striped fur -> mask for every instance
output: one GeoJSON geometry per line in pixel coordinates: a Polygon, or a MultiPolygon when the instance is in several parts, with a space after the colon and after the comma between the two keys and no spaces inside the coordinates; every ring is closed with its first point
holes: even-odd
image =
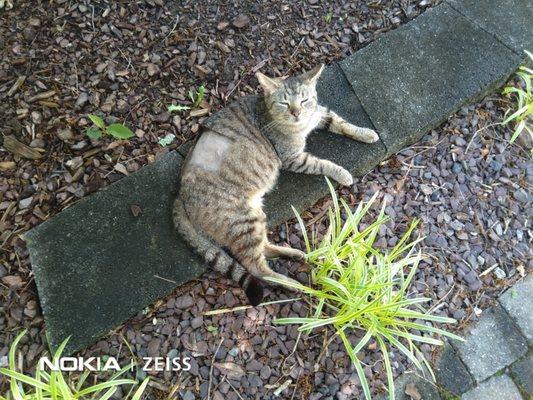
{"type": "Polygon", "coordinates": [[[267,241],[266,217],[262,209],[262,197],[274,187],[280,168],[297,172],[326,175],[344,185],[349,185],[353,182],[351,174],[343,168],[330,161],[318,158],[304,151],[307,136],[315,128],[324,127],[334,132],[360,141],[371,142],[378,140],[376,133],[370,129],[355,127],[330,110],[318,105],[315,84],[322,70],[320,66],[300,76],[284,80],[279,78],[270,78],[258,73],[257,77],[265,92],[264,96],[250,96],[244,97],[204,121],[202,135],[191,150],[182,168],[180,190],[174,206],[174,222],[179,232],[198,253],[203,256],[210,267],[237,282],[243,287],[251,303],[256,306],[263,298],[263,289],[259,279],[270,276],[289,282],[293,280],[270,269],[266,257],[277,257],[282,256],[303,259],[305,254],[299,250],[273,245],[267,241]]]}

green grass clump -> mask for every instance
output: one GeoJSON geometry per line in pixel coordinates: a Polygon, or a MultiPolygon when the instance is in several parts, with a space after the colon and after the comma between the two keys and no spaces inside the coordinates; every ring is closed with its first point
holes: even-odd
{"type": "Polygon", "coordinates": [[[443,345],[442,341],[433,336],[441,335],[460,340],[457,336],[432,325],[436,323],[456,323],[454,319],[431,315],[422,308],[421,303],[428,302],[430,298],[412,297],[408,290],[422,257],[421,252],[414,252],[414,246],[423,239],[409,240],[419,221],[413,221],[403,236],[393,248],[385,253],[373,247],[381,226],[389,219],[384,215],[385,203],[375,222],[360,230],[360,224],[374,202],[377,194],[367,204],[361,203],[353,212],[344,200],[339,200],[332,185],[328,180],[333,201],[329,211],[329,229],[318,244],[315,233],[310,241],[301,218],[295,210],[304,238],[307,249],[307,262],[313,266],[311,273],[312,287],[296,283],[289,284],[277,279],[268,279],[280,284],[285,284],[308,295],[312,308],[311,317],[282,318],[274,321],[279,324],[298,324],[300,331],[307,333],[314,329],[327,326],[334,328],[335,334],[332,339],[339,335],[357,371],[366,399],[371,398],[367,379],[357,353],[373,340],[382,354],[388,382],[389,399],[394,399],[394,383],[389,351],[394,347],[404,354],[422,371],[424,365],[435,379],[430,366],[416,343],[426,343],[432,345],[443,345]],[[357,332],[363,337],[355,344],[349,340],[350,334],[357,332]],[[344,223],[341,217],[342,212],[346,217],[344,223]],[[419,334],[410,332],[415,329],[419,334]]]}
{"type": "MultiPolygon", "coordinates": [[[[0,400],[76,400],[80,399],[103,400],[109,399],[121,385],[138,385],[136,380],[119,378],[129,367],[128,365],[110,377],[110,379],[93,385],[86,384],[90,371],[86,370],[79,377],[69,376],[65,377],[61,371],[47,371],[41,367],[39,362],[36,368],[35,377],[28,376],[16,370],[16,348],[21,339],[27,332],[23,331],[16,338],[11,346],[8,358],[9,362],[8,368],[0,368],[0,375],[4,375],[10,379],[9,392],[0,396],[0,400]]],[[[146,378],[134,393],[132,387],[124,399],[140,400],[149,380],[146,378]]],[[[60,358],[67,343],[66,339],[54,354],[53,362],[60,358]]],[[[90,378],[93,383],[95,378],[90,378]]]]}
{"type": "MultiPolygon", "coordinates": [[[[533,130],[532,126],[533,116],[533,97],[532,86],[533,70],[523,65],[516,74],[522,82],[522,87],[508,86],[503,89],[503,94],[512,96],[515,101],[514,107],[508,109],[504,118],[503,125],[513,123],[514,127],[514,131],[510,141],[512,144],[520,134],[525,131],[533,138],[533,130]]],[[[527,51],[526,52],[531,62],[533,62],[533,54],[527,51]]]]}

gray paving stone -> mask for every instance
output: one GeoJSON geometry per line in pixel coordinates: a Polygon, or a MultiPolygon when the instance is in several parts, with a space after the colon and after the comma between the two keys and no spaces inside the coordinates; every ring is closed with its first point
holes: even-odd
{"type": "Polygon", "coordinates": [[[529,50],[533,49],[533,2],[529,0],[448,0],[450,5],[473,22],[489,32],[493,33],[503,42],[522,54],[524,50],[529,50]]]}
{"type": "MultiPolygon", "coordinates": [[[[441,397],[437,388],[434,383],[422,377],[416,373],[407,372],[403,374],[394,381],[395,387],[394,393],[397,400],[412,400],[412,397],[405,393],[407,384],[412,384],[419,393],[423,400],[441,400],[441,397]]],[[[387,393],[379,398],[381,400],[386,400],[389,398],[387,393]]]]}
{"type": "Polygon", "coordinates": [[[164,156],[155,163],[86,198],[27,233],[26,238],[47,330],[54,348],[71,334],[67,352],[73,352],[89,344],[179,285],[201,274],[205,267],[191,252],[174,231],[171,220],[171,208],[177,185],[177,176],[182,159],[175,151],[164,156]],[[140,215],[133,217],[131,205],[138,205],[142,211],[140,215]]]}
{"type": "Polygon", "coordinates": [[[481,382],[514,362],[523,356],[527,351],[527,344],[525,339],[520,333],[508,315],[502,307],[498,305],[485,312],[480,319],[469,332],[465,342],[453,343],[459,355],[475,380],[481,382]]]}
{"type": "MultiPolygon", "coordinates": [[[[282,171],[278,183],[274,189],[265,199],[265,211],[268,217],[270,225],[274,226],[294,216],[290,206],[292,205],[300,211],[305,210],[329,192],[323,176],[313,176],[282,171]]],[[[311,134],[308,140],[307,151],[317,156],[331,160],[346,168],[356,176],[360,176],[367,172],[380,162],[386,155],[386,148],[382,142],[371,144],[361,143],[333,133],[317,130],[311,134]]],[[[318,97],[321,104],[333,110],[348,121],[356,125],[373,128],[372,124],[340,68],[336,63],[325,69],[317,84],[318,97]]]]}
{"type": "Polygon", "coordinates": [[[468,391],[474,386],[474,382],[465,366],[451,345],[447,344],[444,349],[437,363],[435,370],[436,379],[439,386],[448,391],[456,395],[460,395],[468,391]]]}
{"type": "Polygon", "coordinates": [[[514,363],[511,367],[511,374],[514,380],[518,385],[528,396],[533,397],[533,354],[531,351],[527,356],[520,360],[514,363]]]}
{"type": "Polygon", "coordinates": [[[490,400],[494,399],[503,400],[522,400],[519,390],[508,375],[502,375],[493,377],[482,383],[477,387],[462,395],[461,400],[490,400]]]}
{"type": "Polygon", "coordinates": [[[520,282],[509,289],[500,297],[499,302],[511,316],[527,340],[529,345],[533,345],[533,275],[530,274],[520,282]]]}
{"type": "Polygon", "coordinates": [[[389,153],[393,153],[419,140],[424,133],[437,126],[462,105],[482,97],[485,93],[502,84],[517,67],[522,58],[480,27],[474,25],[466,18],[445,3],[427,11],[414,20],[385,35],[344,60],[340,64],[363,106],[382,137],[389,153]]]}

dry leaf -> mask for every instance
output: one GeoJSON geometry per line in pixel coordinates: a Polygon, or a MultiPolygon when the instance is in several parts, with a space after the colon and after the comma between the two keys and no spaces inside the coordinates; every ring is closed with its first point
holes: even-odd
{"type": "Polygon", "coordinates": [[[10,97],[14,95],[22,85],[24,82],[26,78],[26,76],[19,76],[13,85],[10,89],[7,94],[7,97],[10,97]]]}
{"type": "Polygon", "coordinates": [[[9,275],[2,278],[2,282],[8,286],[12,289],[18,289],[23,286],[22,285],[23,283],[21,277],[16,275],[9,275]]]}
{"type": "Polygon", "coordinates": [[[203,108],[201,109],[194,110],[190,112],[189,116],[194,117],[198,117],[206,115],[211,111],[207,108],[203,108]]]}
{"type": "Polygon", "coordinates": [[[131,211],[133,216],[136,217],[137,217],[142,213],[142,209],[137,205],[131,205],[130,208],[131,211]]]}
{"type": "Polygon", "coordinates": [[[49,91],[43,92],[29,98],[28,101],[30,103],[39,100],[47,99],[55,95],[56,93],[56,91],[55,90],[51,90],[49,91]]]}
{"type": "Polygon", "coordinates": [[[25,158],[32,159],[36,160],[41,158],[42,156],[37,150],[26,145],[20,142],[12,135],[7,135],[9,136],[4,136],[4,140],[3,147],[10,152],[14,154],[25,158]]]}
{"type": "Polygon", "coordinates": [[[420,394],[418,390],[413,383],[408,383],[405,388],[405,394],[406,394],[411,397],[412,400],[422,400],[422,396],[420,394]]]}
{"type": "Polygon", "coordinates": [[[129,174],[126,168],[123,164],[119,163],[117,163],[114,167],[115,170],[125,175],[129,175],[129,174]]]}
{"type": "Polygon", "coordinates": [[[227,376],[228,379],[239,380],[240,380],[243,375],[244,377],[245,372],[244,371],[241,367],[234,363],[230,362],[226,362],[222,363],[214,363],[213,366],[219,370],[222,374],[227,376]]]}
{"type": "Polygon", "coordinates": [[[521,277],[525,277],[526,274],[525,271],[524,265],[521,264],[516,267],[516,268],[519,273],[521,277]]]}
{"type": "Polygon", "coordinates": [[[15,168],[16,166],[15,162],[11,161],[2,161],[4,162],[0,162],[0,170],[7,170],[15,168]]]}

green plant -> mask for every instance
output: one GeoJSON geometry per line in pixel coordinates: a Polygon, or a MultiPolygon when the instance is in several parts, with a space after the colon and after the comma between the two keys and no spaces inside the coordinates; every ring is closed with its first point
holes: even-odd
{"type": "Polygon", "coordinates": [[[190,107],[185,105],[177,104],[179,105],[171,105],[167,107],[168,112],[179,111],[177,112],[188,110],[190,109],[190,107]]]}
{"type": "Polygon", "coordinates": [[[171,133],[168,134],[164,137],[159,139],[158,142],[162,147],[165,147],[172,143],[172,142],[175,138],[175,135],[171,133]]]}
{"type": "Polygon", "coordinates": [[[324,17],[324,21],[328,24],[331,23],[333,15],[331,11],[328,11],[325,15],[324,17]]]}
{"type": "Polygon", "coordinates": [[[300,331],[307,333],[314,329],[326,326],[334,327],[335,333],[329,342],[339,335],[357,371],[366,399],[370,399],[369,386],[357,353],[372,341],[381,351],[388,381],[389,398],[394,399],[394,384],[389,352],[389,347],[395,347],[404,354],[422,371],[424,364],[434,378],[430,365],[414,342],[442,345],[442,341],[431,336],[437,334],[460,340],[461,338],[431,325],[435,323],[455,323],[455,320],[429,314],[419,304],[431,299],[411,297],[408,290],[422,256],[420,252],[415,253],[414,246],[424,238],[408,241],[418,222],[412,222],[403,236],[390,251],[384,252],[375,248],[374,243],[381,226],[388,220],[384,213],[384,204],[376,220],[366,227],[359,229],[359,225],[375,201],[377,194],[366,204],[361,203],[353,212],[344,200],[339,200],[331,183],[327,180],[333,201],[329,211],[329,227],[319,244],[314,233],[309,241],[303,221],[293,208],[301,227],[307,249],[307,260],[313,267],[311,274],[312,287],[270,278],[268,280],[287,285],[308,295],[313,310],[308,318],[284,318],[274,321],[279,324],[298,324],[300,331]],[[362,338],[354,345],[349,335],[360,331],[362,338]],[[343,223],[341,216],[342,212],[346,218],[343,223]],[[417,329],[421,334],[410,333],[417,329]]]}
{"type": "MultiPolygon", "coordinates": [[[[520,134],[525,130],[531,137],[533,140],[533,130],[532,126],[533,112],[533,99],[532,84],[533,70],[523,65],[516,74],[522,82],[522,87],[506,86],[503,91],[503,94],[513,96],[516,102],[513,108],[509,108],[506,113],[502,124],[506,125],[512,122],[514,125],[514,131],[510,141],[512,144],[520,134]]],[[[529,58],[533,63],[533,53],[526,51],[529,58]]]]}
{"type": "MultiPolygon", "coordinates": [[[[1,400],[13,399],[18,400],[75,400],[79,399],[104,400],[109,399],[117,390],[120,385],[138,385],[137,380],[119,378],[130,366],[125,367],[111,376],[109,380],[92,385],[86,384],[90,371],[86,370],[78,377],[69,376],[65,377],[61,371],[52,370],[48,372],[42,367],[40,362],[36,367],[35,378],[16,371],[16,347],[27,331],[23,331],[17,336],[10,349],[8,359],[8,368],[0,368],[0,373],[10,378],[9,392],[6,394],[7,398],[0,395],[1,400]]],[[[124,398],[134,400],[140,399],[150,379],[146,378],[133,394],[133,387],[124,398]]],[[[68,339],[59,346],[54,355],[53,362],[59,359],[67,343],[68,339]]]]}
{"type": "Polygon", "coordinates": [[[195,91],[189,90],[188,95],[191,100],[193,104],[193,108],[197,107],[201,104],[204,99],[205,95],[205,86],[201,84],[195,91]]]}
{"type": "Polygon", "coordinates": [[[96,115],[88,114],[89,119],[93,122],[94,125],[88,128],[85,133],[91,138],[96,139],[100,138],[103,134],[107,134],[112,136],[117,139],[126,139],[130,138],[135,135],[130,129],[122,124],[116,123],[111,124],[106,126],[102,118],[96,115]]]}

